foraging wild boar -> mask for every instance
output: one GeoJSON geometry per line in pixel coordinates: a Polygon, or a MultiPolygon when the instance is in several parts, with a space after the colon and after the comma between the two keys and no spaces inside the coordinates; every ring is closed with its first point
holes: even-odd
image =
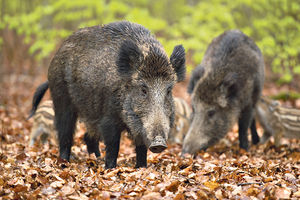
{"type": "Polygon", "coordinates": [[[188,89],[192,96],[192,105],[193,111],[190,128],[185,138],[183,145],[183,153],[189,153],[194,154],[199,150],[203,150],[219,141],[229,130],[236,121],[238,121],[240,147],[244,149],[248,149],[247,131],[252,120],[253,110],[261,94],[264,81],[264,63],[262,55],[259,49],[251,39],[238,30],[225,31],[222,35],[213,40],[209,46],[201,63],[194,71],[188,89]]]}
{"type": "Polygon", "coordinates": [[[175,111],[175,120],[174,125],[171,129],[170,134],[169,132],[168,143],[170,144],[175,143],[182,144],[184,138],[189,128],[190,123],[189,120],[191,113],[191,109],[190,107],[184,99],[178,97],[174,97],[175,111]]]}
{"type": "MultiPolygon", "coordinates": [[[[120,135],[123,130],[127,130],[133,137],[136,147],[136,167],[147,167],[147,148],[156,153],[162,152],[166,147],[169,132],[174,122],[174,106],[172,94],[172,89],[175,83],[185,78],[185,52],[181,44],[175,47],[169,59],[162,46],[147,29],[137,24],[123,21],[108,24],[103,26],[97,26],[81,29],[70,36],[62,45],[51,62],[48,72],[48,80],[37,91],[34,99],[39,100],[49,85],[50,90],[54,105],[56,126],[58,135],[61,159],[69,160],[75,124],[78,117],[85,123],[88,133],[84,136],[90,154],[94,153],[99,157],[99,139],[102,134],[106,147],[105,167],[110,168],[115,167],[119,150],[120,135]]],[[[33,105],[39,104],[37,100],[33,105]]]]}
{"type": "MultiPolygon", "coordinates": [[[[255,108],[255,118],[264,129],[264,134],[261,140],[261,143],[265,143],[271,136],[274,136],[275,146],[280,146],[280,141],[282,137],[293,138],[300,139],[300,110],[295,108],[291,108],[282,106],[279,102],[268,98],[263,95],[258,102],[255,108]]],[[[251,131],[257,134],[256,129],[255,120],[253,120],[252,127],[251,131]]]]}

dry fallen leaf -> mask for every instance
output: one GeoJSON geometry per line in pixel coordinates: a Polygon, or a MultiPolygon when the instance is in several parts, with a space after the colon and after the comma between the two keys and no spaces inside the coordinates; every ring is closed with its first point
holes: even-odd
{"type": "Polygon", "coordinates": [[[61,188],[61,192],[65,195],[70,195],[74,193],[75,191],[75,189],[67,185],[66,185],[61,188]]]}
{"type": "Polygon", "coordinates": [[[143,200],[157,200],[162,199],[162,195],[161,197],[160,193],[156,192],[152,192],[150,193],[149,193],[145,195],[140,199],[143,200]]]}
{"type": "Polygon", "coordinates": [[[290,198],[291,192],[289,189],[285,188],[277,188],[275,191],[275,196],[280,199],[286,199],[290,198]]]}
{"type": "Polygon", "coordinates": [[[298,191],[294,193],[294,197],[296,197],[300,198],[300,189],[298,189],[298,191]]]}
{"type": "Polygon", "coordinates": [[[180,181],[176,180],[177,181],[173,181],[170,185],[166,186],[166,190],[170,191],[171,192],[176,193],[178,189],[178,187],[180,183],[180,181]]]}
{"type": "Polygon", "coordinates": [[[205,186],[209,188],[209,189],[213,191],[214,190],[219,187],[219,184],[214,181],[208,181],[204,183],[205,186]]]}
{"type": "Polygon", "coordinates": [[[174,198],[174,200],[185,200],[185,199],[184,195],[180,193],[181,194],[177,194],[174,198]]]}

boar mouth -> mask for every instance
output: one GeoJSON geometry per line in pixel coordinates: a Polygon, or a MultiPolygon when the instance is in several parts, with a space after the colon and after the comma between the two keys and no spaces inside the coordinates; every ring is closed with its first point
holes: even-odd
{"type": "Polygon", "coordinates": [[[181,154],[183,155],[187,153],[191,154],[192,155],[196,156],[198,152],[203,151],[205,151],[208,147],[209,146],[205,146],[200,148],[196,150],[194,150],[192,151],[185,148],[186,149],[182,149],[181,154]]]}
{"type": "Polygon", "coordinates": [[[149,150],[154,153],[159,153],[163,151],[167,148],[166,140],[162,137],[160,136],[156,136],[153,141],[153,143],[152,141],[149,147],[149,150]]]}
{"type": "Polygon", "coordinates": [[[187,153],[192,154],[190,155],[195,155],[199,152],[201,151],[205,151],[209,146],[207,143],[203,144],[202,143],[199,147],[199,144],[194,144],[188,143],[190,144],[184,144],[181,153],[183,155],[187,153]]]}

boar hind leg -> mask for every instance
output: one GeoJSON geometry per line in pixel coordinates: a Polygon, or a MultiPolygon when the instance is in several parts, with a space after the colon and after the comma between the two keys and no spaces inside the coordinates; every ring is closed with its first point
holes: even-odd
{"type": "Polygon", "coordinates": [[[253,118],[250,128],[252,140],[252,144],[256,144],[259,143],[259,138],[256,127],[256,122],[254,118],[253,118]]]}
{"type": "Polygon", "coordinates": [[[248,150],[248,139],[247,134],[248,128],[249,128],[252,121],[253,110],[252,106],[247,106],[247,107],[243,109],[240,115],[238,123],[239,127],[239,136],[240,148],[242,148],[246,150],[248,150]]]}
{"type": "Polygon", "coordinates": [[[145,167],[147,167],[147,149],[146,145],[137,145],[136,148],[136,168],[145,167]]]}
{"type": "Polygon", "coordinates": [[[97,157],[100,157],[101,153],[100,155],[99,146],[99,139],[98,139],[94,137],[90,137],[87,131],[84,135],[84,140],[87,146],[87,149],[89,154],[95,153],[96,158],[97,157]]]}
{"type": "Polygon", "coordinates": [[[73,144],[73,136],[77,119],[77,115],[76,111],[71,102],[68,96],[66,95],[62,97],[61,95],[59,99],[55,99],[55,95],[52,94],[53,101],[54,105],[55,115],[55,123],[57,131],[59,144],[60,158],[69,161],[71,150],[71,148],[73,144]]]}

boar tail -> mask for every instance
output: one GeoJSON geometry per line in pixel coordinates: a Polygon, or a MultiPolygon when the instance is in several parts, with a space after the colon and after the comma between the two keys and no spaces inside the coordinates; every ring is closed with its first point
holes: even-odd
{"type": "Polygon", "coordinates": [[[31,118],[35,113],[39,104],[43,97],[49,86],[49,82],[47,81],[46,81],[37,88],[34,94],[32,102],[32,108],[29,115],[27,119],[31,118]]]}

